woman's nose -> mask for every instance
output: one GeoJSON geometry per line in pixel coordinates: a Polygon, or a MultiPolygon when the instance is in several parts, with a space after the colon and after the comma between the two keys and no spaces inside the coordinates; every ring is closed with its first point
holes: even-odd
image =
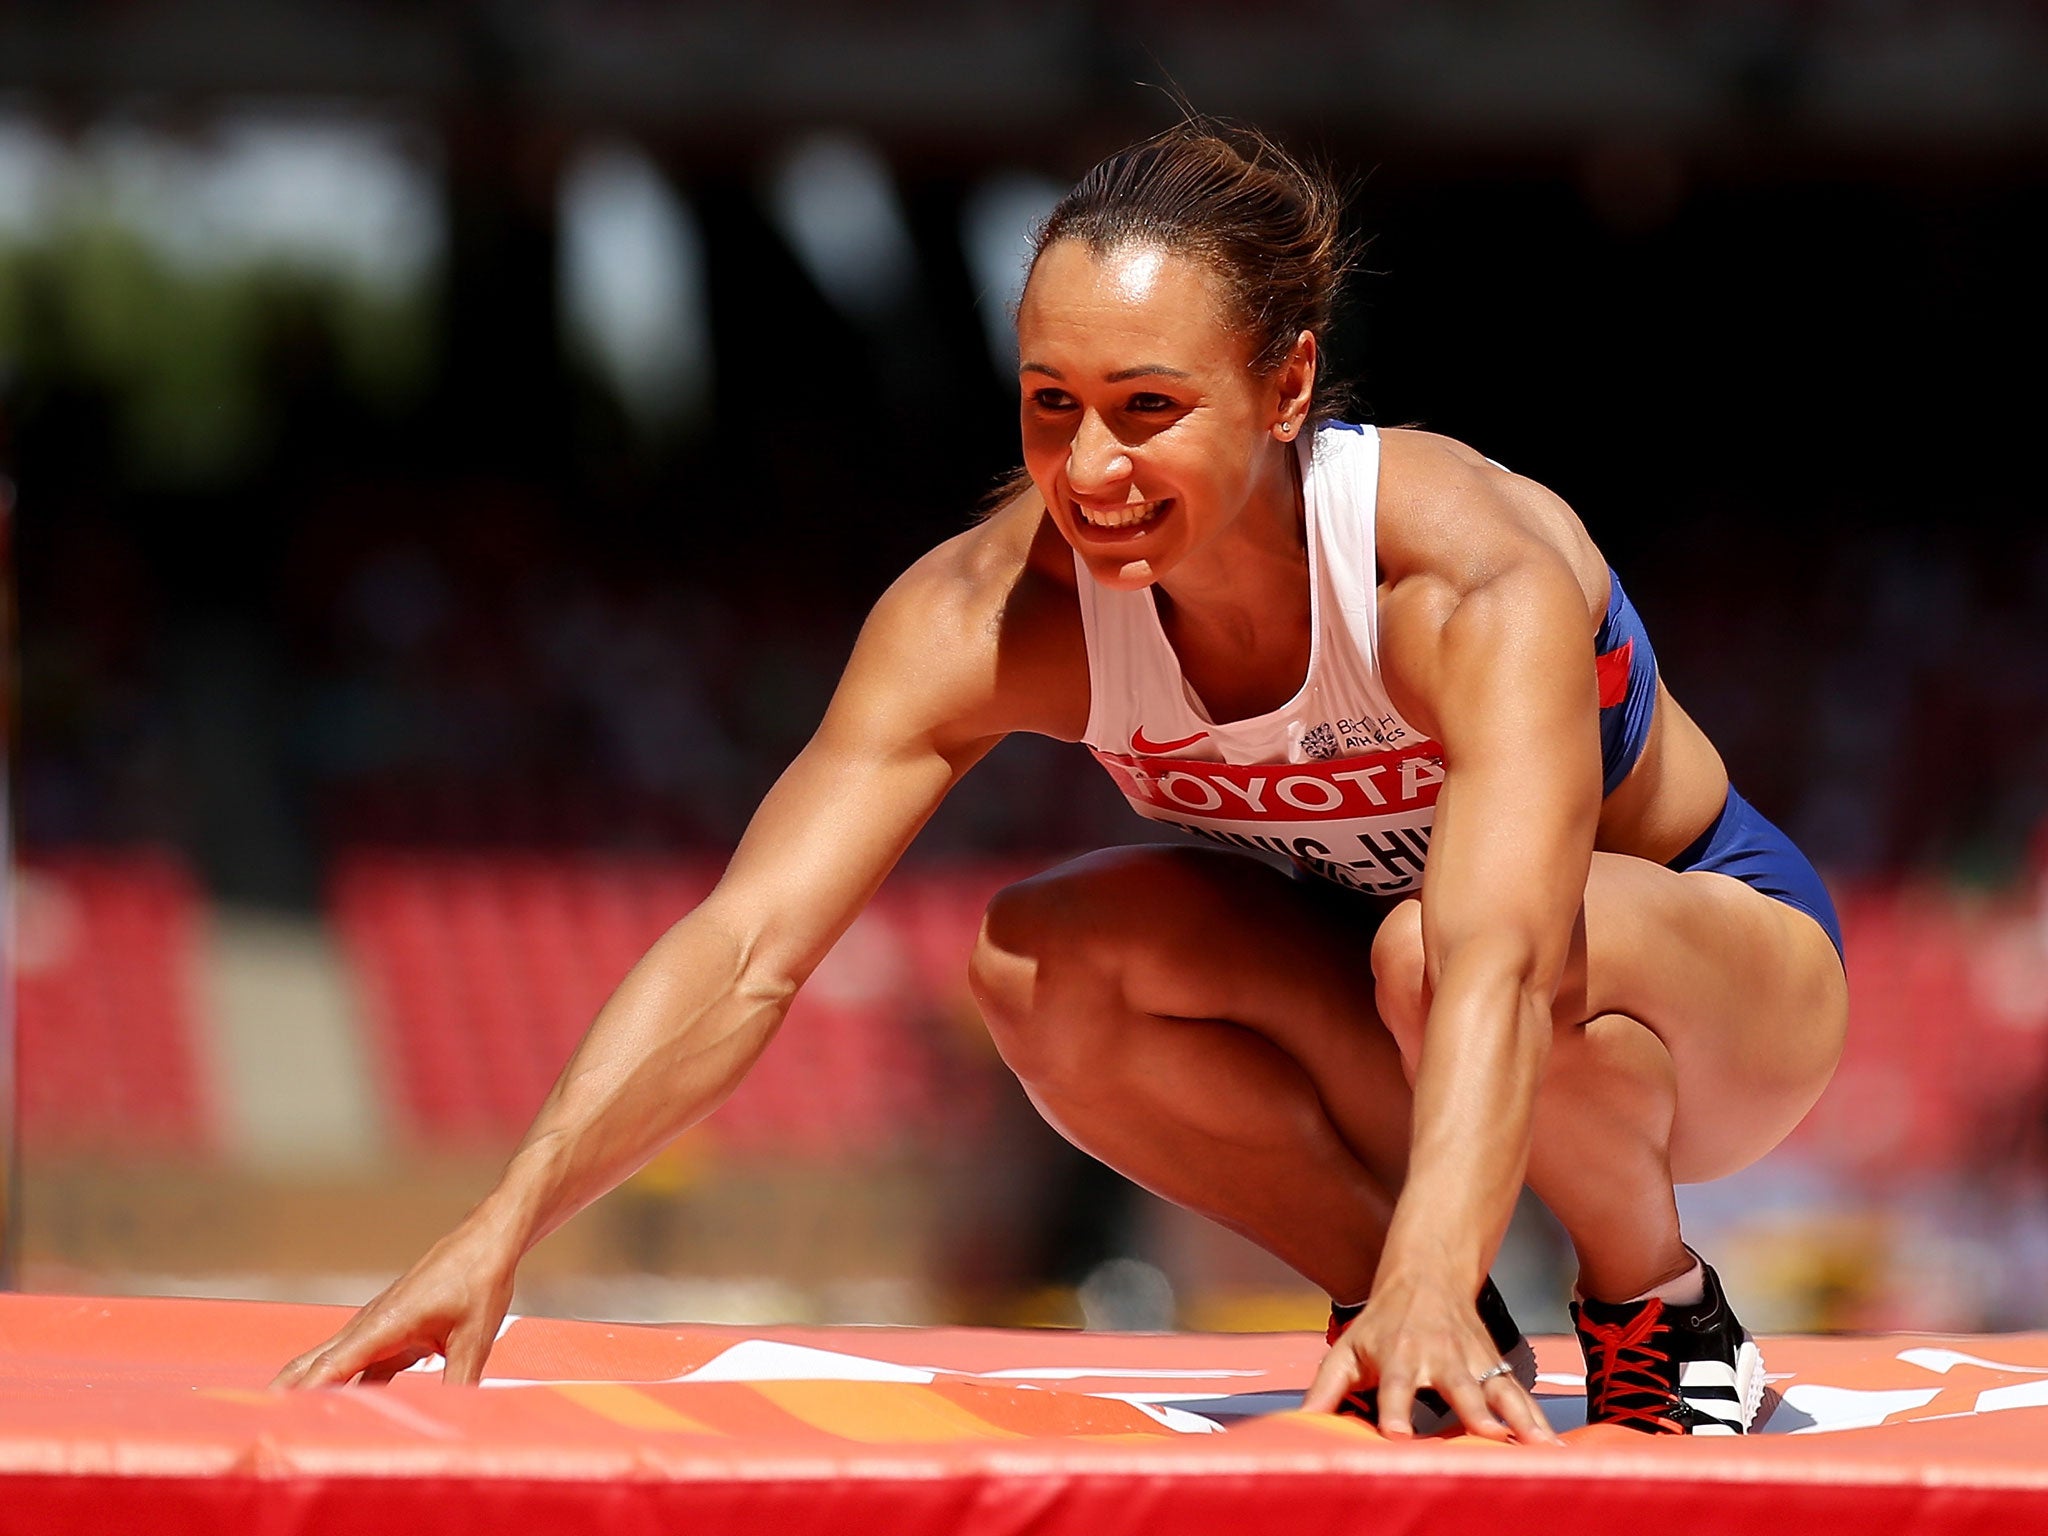
{"type": "Polygon", "coordinates": [[[1128,478],[1131,472],[1131,461],[1125,448],[1101,417],[1091,412],[1083,416],[1070,448],[1068,481],[1077,494],[1088,495],[1111,487],[1128,478]]]}

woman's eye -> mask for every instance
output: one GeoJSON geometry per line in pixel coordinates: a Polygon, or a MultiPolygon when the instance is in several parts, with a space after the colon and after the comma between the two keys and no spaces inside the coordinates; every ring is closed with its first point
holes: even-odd
{"type": "Polygon", "coordinates": [[[1041,389],[1033,392],[1031,397],[1034,404],[1039,410],[1056,411],[1069,408],[1072,403],[1071,398],[1063,391],[1052,389],[1041,389]]]}
{"type": "Polygon", "coordinates": [[[1142,393],[1130,397],[1127,408],[1135,412],[1147,414],[1176,409],[1176,402],[1164,395],[1148,393],[1142,393]]]}

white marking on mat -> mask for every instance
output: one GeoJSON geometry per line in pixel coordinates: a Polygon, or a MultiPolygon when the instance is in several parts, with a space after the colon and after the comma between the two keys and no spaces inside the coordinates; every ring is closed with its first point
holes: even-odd
{"type": "Polygon", "coordinates": [[[1168,1406],[1125,1398],[1115,1394],[1092,1394],[1097,1396],[1114,1397],[1127,1402],[1165,1426],[1182,1433],[1201,1434],[1222,1432],[1222,1425],[1205,1417],[1168,1406]]]}
{"type": "Polygon", "coordinates": [[[1976,1408],[1979,1413],[2048,1405],[2048,1381],[2023,1383],[1989,1389],[1979,1393],[1976,1402],[1976,1408]]]}
{"type": "Polygon", "coordinates": [[[1218,1394],[1206,1392],[1092,1392],[1083,1395],[1099,1398],[1111,1399],[1138,1404],[1166,1405],[1184,1402],[1218,1402],[1218,1394]]]}
{"type": "Polygon", "coordinates": [[[1938,1388],[1899,1390],[1870,1390],[1841,1388],[1809,1383],[1790,1386],[1781,1394],[1783,1402],[1816,1422],[1790,1431],[1794,1434],[1812,1434],[1878,1426],[1892,1413],[1924,1406],[1940,1394],[1938,1388]]]}
{"type": "Polygon", "coordinates": [[[837,1380],[928,1384],[939,1374],[936,1370],[904,1366],[848,1354],[768,1340],[748,1340],[727,1349],[701,1367],[670,1380],[679,1382],[716,1381],[837,1380]]]}
{"type": "Polygon", "coordinates": [[[1946,1348],[1932,1347],[1917,1347],[1899,1351],[1896,1356],[1898,1360],[1944,1374],[1959,1365],[1969,1365],[2001,1371],[2035,1375],[2048,1375],[2048,1367],[2029,1366],[1996,1361],[1946,1348]]]}

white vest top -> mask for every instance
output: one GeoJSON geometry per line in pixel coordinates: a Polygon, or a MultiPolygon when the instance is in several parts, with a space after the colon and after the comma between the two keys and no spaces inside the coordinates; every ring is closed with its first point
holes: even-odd
{"type": "Polygon", "coordinates": [[[1097,584],[1076,556],[1080,606],[1089,660],[1092,703],[1084,741],[1139,814],[1227,844],[1281,854],[1309,873],[1364,891],[1393,896],[1419,890],[1443,771],[1442,749],[1404,721],[1387,695],[1379,666],[1375,518],[1381,440],[1372,428],[1336,423],[1297,445],[1303,483],[1313,642],[1306,677],[1294,698],[1270,713],[1230,722],[1213,721],[1186,680],[1161,626],[1151,588],[1122,593],[1097,584]]]}

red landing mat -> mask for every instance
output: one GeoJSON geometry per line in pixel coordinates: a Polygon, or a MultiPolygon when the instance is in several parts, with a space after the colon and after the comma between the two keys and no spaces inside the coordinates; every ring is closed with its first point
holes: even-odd
{"type": "Polygon", "coordinates": [[[1150,1336],[939,1329],[648,1327],[521,1318],[507,1325],[483,1390],[447,1390],[423,1372],[382,1388],[269,1395],[269,1373],[340,1324],[341,1309],[225,1302],[0,1296],[0,1533],[344,1532],[391,1536],[574,1531],[728,1533],[1230,1532],[1232,1536],[1350,1530],[1562,1532],[1666,1528],[1705,1516],[1715,1531],[1986,1533],[2048,1530],[2048,1335],[1765,1340],[1773,1387],[1765,1431],[1746,1440],[1661,1441],[1604,1426],[1585,1428],[1578,1352],[1570,1339],[1538,1339],[1540,1398],[1569,1441],[1564,1449],[1502,1447],[1460,1436],[1397,1446],[1354,1422],[1294,1410],[1322,1349],[1312,1335],[1150,1336]]]}

